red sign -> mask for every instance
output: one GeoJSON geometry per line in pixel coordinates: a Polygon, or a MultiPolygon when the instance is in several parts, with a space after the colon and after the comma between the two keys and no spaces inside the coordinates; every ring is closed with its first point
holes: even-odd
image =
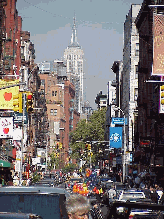
{"type": "Polygon", "coordinates": [[[145,147],[150,146],[150,140],[142,140],[144,141],[140,141],[140,146],[144,146],[145,147]]]}

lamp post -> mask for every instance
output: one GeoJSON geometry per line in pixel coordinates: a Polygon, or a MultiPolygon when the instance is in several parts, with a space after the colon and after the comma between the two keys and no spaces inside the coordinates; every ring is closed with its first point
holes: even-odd
{"type": "Polygon", "coordinates": [[[117,111],[115,110],[120,110],[122,112],[124,119],[124,130],[123,128],[124,132],[124,139],[123,154],[123,184],[125,182],[126,174],[126,140],[125,125],[125,115],[124,111],[120,108],[119,107],[115,107],[114,110],[117,111]]]}

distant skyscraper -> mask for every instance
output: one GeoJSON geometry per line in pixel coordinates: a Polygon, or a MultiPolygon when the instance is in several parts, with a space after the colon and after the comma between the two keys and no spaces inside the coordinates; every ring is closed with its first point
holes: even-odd
{"type": "Polygon", "coordinates": [[[74,108],[80,113],[82,112],[83,100],[83,74],[84,76],[83,69],[83,55],[84,55],[83,51],[79,45],[79,44],[77,41],[77,36],[76,21],[74,16],[74,21],[72,29],[72,32],[71,41],[68,47],[65,49],[64,54],[64,58],[66,62],[67,66],[67,74],[70,81],[74,84],[75,88],[75,99],[74,108]]]}

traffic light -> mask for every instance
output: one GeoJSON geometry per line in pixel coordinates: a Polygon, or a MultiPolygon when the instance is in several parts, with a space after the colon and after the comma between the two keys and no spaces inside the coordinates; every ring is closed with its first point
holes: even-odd
{"type": "Polygon", "coordinates": [[[160,86],[160,102],[163,106],[164,104],[164,85],[160,86]]]}
{"type": "Polygon", "coordinates": [[[33,94],[29,92],[28,94],[27,92],[26,98],[27,112],[32,112],[33,110],[33,94]]]}
{"type": "Polygon", "coordinates": [[[88,144],[88,150],[91,150],[91,144],[88,144]]]}
{"type": "Polygon", "coordinates": [[[88,152],[88,156],[91,156],[92,158],[93,154],[92,152],[88,152]]]}
{"type": "Polygon", "coordinates": [[[62,144],[63,143],[59,142],[59,149],[62,149],[62,144]]]}
{"type": "Polygon", "coordinates": [[[57,142],[56,144],[56,148],[58,151],[59,147],[59,142],[57,142]]]}
{"type": "Polygon", "coordinates": [[[22,105],[22,93],[20,92],[17,94],[13,95],[13,110],[16,112],[22,113],[23,112],[22,105]]]}

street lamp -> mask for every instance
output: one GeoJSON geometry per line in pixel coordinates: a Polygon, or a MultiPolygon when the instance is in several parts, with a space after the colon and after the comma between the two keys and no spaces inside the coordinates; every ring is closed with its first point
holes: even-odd
{"type": "Polygon", "coordinates": [[[125,182],[126,172],[126,140],[125,125],[125,114],[124,112],[121,108],[117,107],[116,107],[112,109],[116,110],[114,111],[120,110],[122,112],[124,119],[124,140],[123,155],[123,184],[125,182]]]}

